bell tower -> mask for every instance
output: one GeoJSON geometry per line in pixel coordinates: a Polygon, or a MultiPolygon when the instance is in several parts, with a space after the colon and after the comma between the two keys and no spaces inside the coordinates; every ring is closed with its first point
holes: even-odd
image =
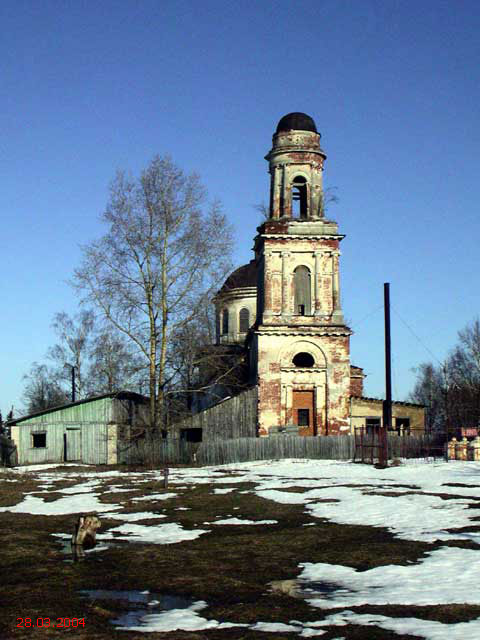
{"type": "Polygon", "coordinates": [[[273,136],[272,148],[266,156],[271,177],[269,218],[258,228],[254,246],[258,277],[256,322],[249,338],[251,376],[259,385],[259,434],[267,435],[271,427],[296,424],[302,436],[349,433],[350,341],[351,330],[345,325],[341,307],[339,269],[339,245],[344,236],[339,234],[337,222],[326,219],[322,181],[326,155],[320,146],[320,135],[312,118],[304,113],[291,113],[281,119],[273,136]]]}
{"type": "Polygon", "coordinates": [[[323,200],[322,177],[323,167],[326,156],[320,146],[320,136],[317,132],[313,119],[303,113],[292,113],[282,118],[273,137],[273,145],[271,151],[264,157],[269,163],[269,169],[271,177],[270,219],[278,219],[284,217],[303,220],[316,220],[323,217],[323,200]]]}

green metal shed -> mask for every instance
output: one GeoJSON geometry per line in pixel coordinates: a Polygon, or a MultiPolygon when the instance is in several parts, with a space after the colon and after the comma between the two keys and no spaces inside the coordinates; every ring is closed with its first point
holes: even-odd
{"type": "Polygon", "coordinates": [[[115,393],[104,394],[35,413],[10,421],[11,437],[17,448],[19,465],[53,462],[76,461],[89,464],[115,464],[129,461],[128,451],[134,427],[141,427],[144,422],[148,404],[148,397],[132,392],[123,391],[115,393]]]}

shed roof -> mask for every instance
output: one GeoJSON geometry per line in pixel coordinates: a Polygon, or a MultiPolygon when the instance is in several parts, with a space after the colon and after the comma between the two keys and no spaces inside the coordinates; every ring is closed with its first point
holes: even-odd
{"type": "Polygon", "coordinates": [[[124,390],[124,391],[106,393],[79,400],[73,403],[69,403],[53,407],[36,412],[8,421],[8,425],[15,425],[23,421],[39,416],[77,406],[102,399],[109,398],[122,400],[127,399],[133,400],[141,404],[148,402],[148,398],[138,393],[124,390]]]}
{"type": "MultiPolygon", "coordinates": [[[[368,402],[380,403],[383,404],[384,400],[382,399],[363,396],[352,396],[352,399],[368,402]]],[[[425,408],[427,405],[403,401],[398,401],[392,400],[392,405],[408,406],[425,408]]]]}

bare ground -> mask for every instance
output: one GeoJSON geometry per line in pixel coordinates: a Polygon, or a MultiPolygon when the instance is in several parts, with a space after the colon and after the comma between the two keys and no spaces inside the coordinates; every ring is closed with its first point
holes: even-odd
{"type": "MultiPolygon", "coordinates": [[[[116,630],[112,622],[126,610],[125,602],[85,598],[80,591],[95,589],[149,591],[156,594],[182,596],[207,602],[209,607],[201,612],[202,617],[234,623],[317,621],[335,612],[311,607],[308,602],[272,592],[268,585],[271,581],[295,578],[300,572],[299,563],[318,562],[347,565],[362,571],[385,564],[404,564],[421,560],[435,545],[396,539],[386,529],[340,525],[311,518],[301,505],[282,505],[249,493],[238,493],[253,488],[249,483],[235,483],[231,493],[213,495],[213,485],[205,484],[174,490],[178,497],[164,501],[141,501],[127,510],[145,510],[162,513],[168,517],[155,523],[176,522],[188,529],[198,527],[211,530],[195,540],[167,545],[133,543],[118,541],[105,551],[88,554],[84,561],[72,563],[60,540],[50,534],[71,531],[76,518],[72,515],[44,516],[5,512],[0,514],[1,582],[0,591],[0,636],[1,640],[69,637],[81,640],[128,639],[204,640],[270,638],[299,638],[295,633],[268,633],[237,628],[205,630],[196,632],[144,633],[116,630]],[[277,520],[279,524],[258,526],[207,525],[202,523],[233,515],[243,518],[277,520]],[[84,620],[84,627],[18,627],[19,619],[29,619],[35,624],[39,618],[50,619],[50,624],[58,625],[61,618],[84,620]]],[[[392,617],[415,617],[447,623],[466,621],[480,617],[480,606],[454,605],[425,607],[403,606],[368,606],[349,608],[355,612],[380,614],[392,617]]],[[[343,637],[349,640],[396,640],[416,638],[368,626],[347,625],[343,627],[329,627],[322,640],[343,637]]],[[[11,483],[0,482],[0,507],[19,503],[25,492],[34,491],[41,482],[28,474],[11,483]]],[[[107,481],[133,490],[131,494],[103,494],[102,502],[117,502],[120,498],[161,492],[158,482],[131,485],[132,474],[107,481]]],[[[103,514],[101,531],[122,523],[103,514]]],[[[55,484],[56,490],[82,481],[80,468],[78,479],[55,484]]],[[[53,500],[63,495],[52,491],[47,498],[53,500]]]]}

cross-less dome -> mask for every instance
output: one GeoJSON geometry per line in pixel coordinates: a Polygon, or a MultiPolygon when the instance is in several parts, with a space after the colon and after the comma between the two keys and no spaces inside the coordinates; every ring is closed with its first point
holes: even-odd
{"type": "Polygon", "coordinates": [[[292,130],[298,130],[309,131],[317,133],[316,125],[313,119],[305,113],[293,112],[282,117],[277,126],[276,133],[292,130]]]}
{"type": "Polygon", "coordinates": [[[232,289],[247,287],[257,287],[257,270],[255,260],[251,260],[249,263],[240,267],[231,274],[227,279],[221,289],[221,292],[225,292],[232,289]]]}

